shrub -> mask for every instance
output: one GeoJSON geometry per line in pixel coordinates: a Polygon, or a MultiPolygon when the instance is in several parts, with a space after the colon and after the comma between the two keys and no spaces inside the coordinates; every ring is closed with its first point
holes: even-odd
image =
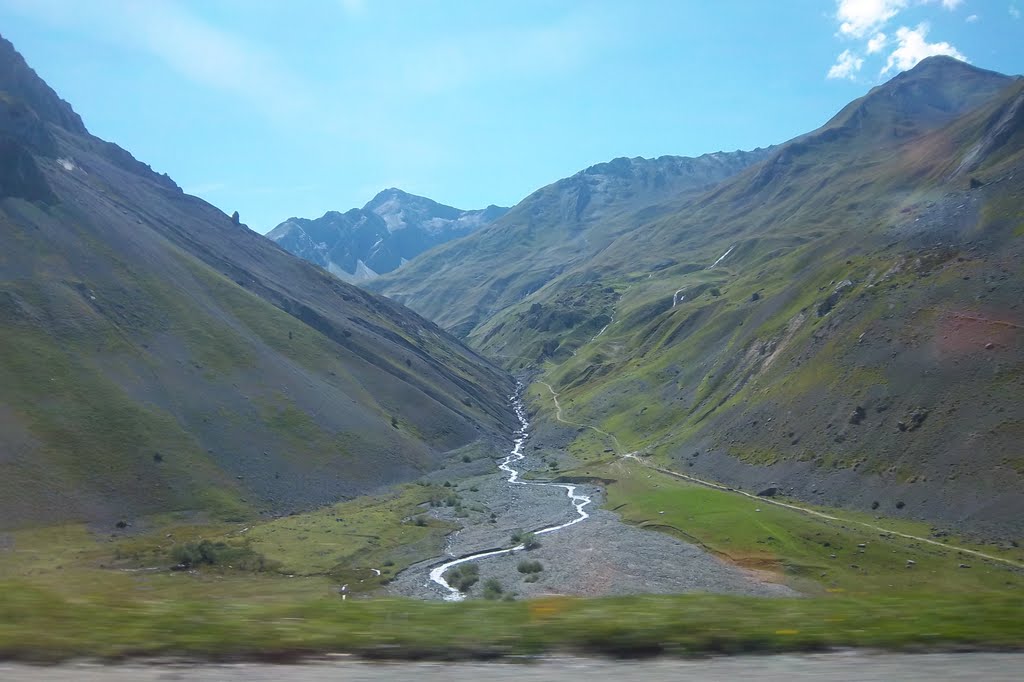
{"type": "Polygon", "coordinates": [[[222,542],[213,542],[209,540],[203,540],[197,543],[188,543],[177,545],[172,549],[171,556],[178,566],[184,568],[191,568],[204,565],[209,566],[221,566],[239,570],[256,572],[271,570],[277,567],[277,563],[268,560],[261,554],[254,551],[247,545],[232,545],[222,542]]]}
{"type": "Polygon", "coordinates": [[[446,572],[444,577],[446,581],[450,585],[461,592],[465,593],[469,591],[471,587],[477,583],[479,579],[479,569],[477,565],[473,563],[459,564],[446,572]]]}
{"type": "Polygon", "coordinates": [[[534,533],[521,530],[515,530],[511,536],[511,541],[515,544],[522,544],[526,550],[530,550],[538,548],[542,545],[536,537],[534,533]]]}
{"type": "Polygon", "coordinates": [[[499,599],[503,596],[504,590],[500,583],[497,579],[491,578],[484,582],[483,591],[483,598],[490,600],[495,600],[499,599]]]}
{"type": "Polygon", "coordinates": [[[517,568],[518,572],[525,574],[534,574],[543,571],[543,567],[540,561],[534,560],[524,560],[519,562],[517,568]]]}

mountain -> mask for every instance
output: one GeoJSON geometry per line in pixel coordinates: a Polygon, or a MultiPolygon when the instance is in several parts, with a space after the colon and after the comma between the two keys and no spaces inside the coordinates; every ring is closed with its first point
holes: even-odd
{"type": "Polygon", "coordinates": [[[517,422],[506,400],[515,387],[510,377],[430,322],[399,305],[342,282],[290,254],[152,170],[119,147],[91,136],[76,113],[30,69],[10,43],[0,38],[0,349],[0,527],[74,520],[105,521],[171,511],[216,518],[242,518],[309,507],[411,479],[461,459],[461,453],[483,451],[510,434],[517,422]]]}
{"type": "Polygon", "coordinates": [[[567,270],[589,261],[622,234],[651,218],[650,208],[662,200],[700,192],[770,155],[770,148],[748,152],[714,153],[696,158],[665,156],[656,159],[622,158],[593,166],[534,192],[492,224],[463,239],[441,246],[400,270],[372,283],[372,288],[407,305],[461,336],[468,336],[489,317],[538,290],[567,270]]]}
{"type": "Polygon", "coordinates": [[[467,211],[446,206],[425,198],[393,188],[382,191],[361,209],[352,209],[344,213],[330,211],[318,219],[291,218],[277,226],[267,236],[288,251],[326,269],[346,281],[363,281],[375,278],[378,274],[390,272],[432,247],[469,234],[492,222],[506,213],[508,209],[491,205],[485,209],[467,211]]]}
{"type": "Polygon", "coordinates": [[[756,492],[770,488],[809,502],[916,519],[998,537],[1018,537],[1024,508],[1024,463],[1019,445],[1024,421],[1024,279],[1024,81],[942,57],[928,59],[851,103],[823,126],[780,146],[710,189],[628,201],[595,249],[572,232],[580,223],[571,209],[552,216],[544,231],[559,234],[552,242],[531,229],[521,210],[535,206],[536,194],[487,229],[434,251],[373,285],[427,313],[512,368],[542,368],[569,419],[613,433],[625,451],[645,453],[668,467],[756,492]],[[488,278],[503,235],[505,249],[531,264],[532,283],[506,269],[488,278]],[[557,266],[549,253],[574,254],[557,266]],[[429,283],[414,280],[431,272],[429,283]]]}

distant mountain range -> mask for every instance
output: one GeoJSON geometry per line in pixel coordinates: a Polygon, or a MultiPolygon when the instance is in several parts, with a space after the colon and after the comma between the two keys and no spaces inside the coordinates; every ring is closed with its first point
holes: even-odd
{"type": "Polygon", "coordinates": [[[923,520],[1001,536],[1018,536],[1024,509],[1024,400],[1024,79],[994,73],[945,57],[931,57],[850,103],[820,128],[766,151],[703,156],[698,159],[619,160],[602,164],[536,191],[487,228],[427,252],[407,266],[366,285],[412,307],[513,369],[542,369],[572,421],[614,433],[624,449],[646,454],[672,468],[753,491],[771,488],[806,501],[923,520]]]}
{"type": "Polygon", "coordinates": [[[440,204],[430,199],[410,194],[391,187],[379,193],[361,209],[356,208],[343,213],[331,210],[318,219],[290,218],[273,229],[267,236],[290,252],[325,269],[346,281],[365,281],[394,270],[432,247],[469,234],[489,224],[506,213],[508,209],[493,205],[481,210],[463,210],[440,204]]]}
{"type": "MultiPolygon", "coordinates": [[[[652,218],[651,208],[662,202],[698,194],[771,155],[772,147],[750,151],[720,152],[696,157],[620,158],[591,167],[534,192],[492,224],[464,239],[453,241],[434,250],[395,273],[374,282],[371,287],[413,307],[458,335],[470,335],[476,326],[504,307],[518,303],[564,273],[600,254],[615,238],[652,218]]],[[[634,246],[643,253],[643,242],[637,241],[634,246]]]]}
{"type": "Polygon", "coordinates": [[[113,522],[153,513],[180,512],[195,518],[242,519],[312,507],[419,477],[463,458],[466,445],[482,451],[510,434],[518,423],[506,400],[515,387],[510,377],[432,323],[396,303],[350,285],[289,254],[199,198],[186,195],[168,176],[158,174],[119,147],[90,135],[77,114],[33,72],[9,42],[0,38],[0,528],[73,521],[113,522]]]}

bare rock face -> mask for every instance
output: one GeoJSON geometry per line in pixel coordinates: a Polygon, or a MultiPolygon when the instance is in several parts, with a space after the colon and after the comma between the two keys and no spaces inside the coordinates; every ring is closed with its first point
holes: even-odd
{"type": "Polygon", "coordinates": [[[266,235],[291,253],[320,266],[345,280],[364,281],[394,270],[432,247],[469,234],[489,224],[506,213],[509,209],[492,205],[482,210],[463,210],[440,204],[429,199],[391,188],[379,193],[362,208],[344,212],[330,211],[317,219],[290,218],[266,235]]]}

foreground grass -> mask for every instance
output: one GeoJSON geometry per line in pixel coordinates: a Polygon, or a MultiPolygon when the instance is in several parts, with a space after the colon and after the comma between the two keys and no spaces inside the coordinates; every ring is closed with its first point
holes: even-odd
{"type": "Polygon", "coordinates": [[[45,662],[81,657],[115,659],[130,657],[167,656],[206,659],[281,659],[341,652],[384,658],[458,658],[553,653],[581,653],[628,656],[632,655],[803,651],[837,647],[870,647],[896,650],[965,648],[1016,649],[1024,647],[1024,597],[958,597],[789,600],[702,596],[608,598],[593,600],[558,598],[509,603],[474,602],[451,604],[393,600],[316,600],[283,605],[176,600],[68,599],[23,583],[0,583],[0,658],[45,662]]]}

